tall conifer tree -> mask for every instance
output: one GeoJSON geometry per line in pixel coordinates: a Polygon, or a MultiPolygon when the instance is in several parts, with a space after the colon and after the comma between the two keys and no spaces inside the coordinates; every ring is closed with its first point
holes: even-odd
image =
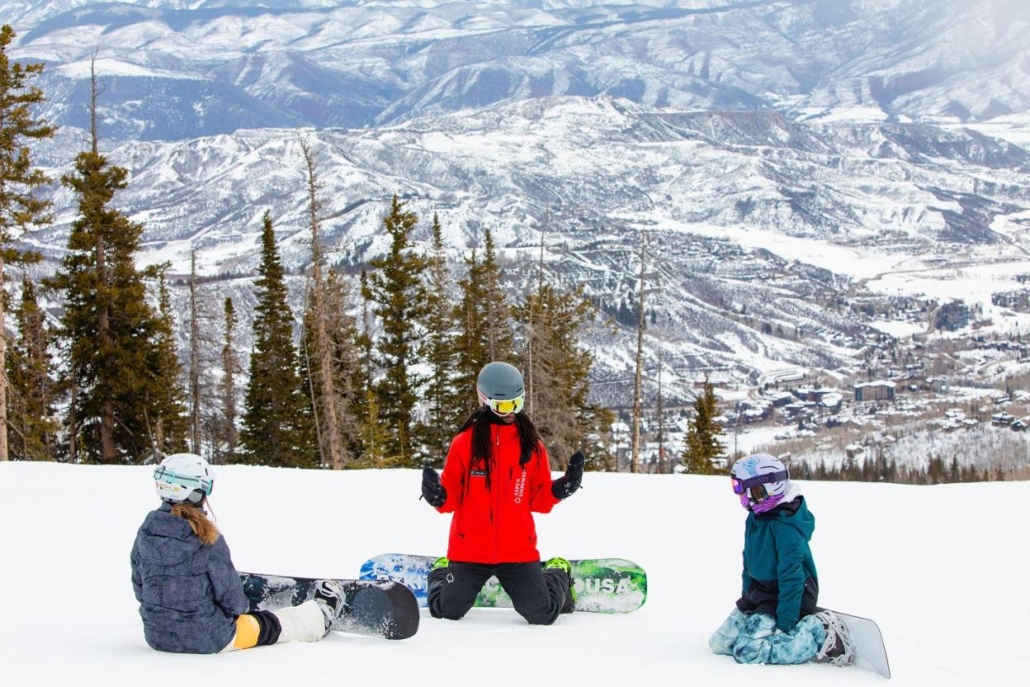
{"type": "Polygon", "coordinates": [[[166,325],[148,302],[144,275],[135,265],[143,228],[110,206],[116,193],[127,186],[128,171],[112,165],[99,153],[96,132],[96,99],[98,91],[94,74],[91,93],[91,149],[76,156],[74,171],[61,179],[79,198],[77,218],[73,223],[61,269],[47,283],[63,293],[65,310],[61,319],[62,335],[69,341],[68,382],[73,392],[69,413],[71,449],[77,459],[89,462],[111,463],[140,462],[155,450],[178,449],[180,437],[172,431],[159,446],[158,435],[178,419],[172,416],[181,409],[168,401],[171,390],[159,386],[178,386],[177,372],[161,342],[166,335],[166,325]]]}
{"type": "Polygon", "coordinates": [[[183,369],[179,358],[174,334],[175,330],[174,316],[165,274],[168,268],[166,264],[157,268],[158,292],[158,315],[154,324],[153,347],[147,352],[151,362],[148,369],[149,377],[145,380],[151,401],[156,446],[159,452],[165,455],[190,449],[189,438],[189,418],[187,412],[186,391],[182,383],[183,369]]]}
{"type": "Polygon", "coordinates": [[[718,411],[714,387],[706,375],[702,392],[695,400],[695,417],[689,422],[683,460],[687,472],[693,474],[716,474],[716,467],[714,461],[723,454],[724,448],[718,438],[722,433],[722,427],[715,421],[718,411]]]}
{"type": "Polygon", "coordinates": [[[226,296],[223,307],[224,326],[223,341],[220,357],[222,375],[218,394],[222,411],[214,415],[212,422],[212,456],[217,463],[234,461],[236,454],[239,435],[237,424],[238,412],[237,391],[237,380],[242,369],[236,349],[238,318],[231,298],[226,296]]]}
{"type": "Polygon", "coordinates": [[[13,311],[19,335],[10,347],[6,361],[9,387],[8,404],[8,425],[10,458],[17,460],[55,460],[57,456],[57,435],[59,423],[55,415],[55,402],[57,398],[57,385],[53,375],[52,350],[53,335],[46,325],[45,314],[37,302],[35,285],[27,278],[23,278],[20,303],[13,311]]]}
{"type": "Polygon", "coordinates": [[[491,231],[487,229],[484,234],[484,252],[481,275],[483,279],[483,301],[481,305],[484,318],[484,330],[487,362],[507,359],[512,355],[514,348],[514,338],[511,314],[511,306],[502,286],[501,279],[502,275],[491,231]]]}
{"type": "Polygon", "coordinates": [[[425,273],[427,260],[411,247],[411,234],[418,222],[418,215],[405,209],[405,204],[394,195],[390,212],[382,221],[390,240],[388,254],[371,261],[365,296],[373,303],[373,312],[379,320],[382,330],[377,345],[377,363],[382,375],[375,387],[380,418],[390,435],[386,450],[387,459],[394,465],[413,466],[418,464],[417,448],[413,439],[415,428],[415,411],[424,381],[414,370],[419,362],[419,341],[424,332],[423,324],[426,313],[425,273]]]}
{"type": "Polygon", "coordinates": [[[459,398],[461,414],[467,415],[480,404],[476,392],[476,381],[479,370],[489,361],[486,351],[483,314],[479,305],[483,300],[484,288],[482,274],[482,267],[477,251],[474,247],[465,259],[466,275],[464,279],[459,280],[459,299],[454,309],[454,317],[457,327],[457,332],[454,344],[457,358],[455,384],[460,394],[459,398]]]}
{"type": "MultiPolygon", "coordinates": [[[[37,261],[41,258],[37,253],[18,250],[12,245],[18,234],[31,226],[49,221],[49,202],[38,197],[34,192],[50,181],[45,174],[32,166],[29,144],[52,137],[56,131],[44,119],[33,117],[32,108],[45,102],[42,91],[28,82],[43,73],[43,64],[25,65],[10,61],[7,50],[17,35],[8,24],[0,27],[0,372],[6,369],[6,341],[3,325],[6,310],[5,267],[11,263],[37,261]]],[[[7,386],[0,381],[0,461],[8,460],[7,386]]]]}
{"type": "Polygon", "coordinates": [[[288,305],[285,275],[277,250],[271,215],[266,210],[262,222],[260,276],[256,282],[257,302],[252,326],[254,336],[240,437],[242,451],[237,460],[251,464],[277,466],[318,467],[318,455],[309,403],[305,394],[300,374],[298,353],[293,341],[292,315],[288,305]]]}
{"type": "Polygon", "coordinates": [[[350,407],[351,413],[358,426],[359,439],[354,450],[353,467],[383,467],[386,463],[386,453],[389,442],[389,433],[385,425],[380,422],[380,408],[375,387],[377,368],[375,357],[373,305],[370,298],[369,274],[363,270],[360,275],[361,311],[360,329],[355,340],[358,360],[350,375],[353,392],[350,407]]]}
{"type": "Polygon", "coordinates": [[[599,440],[589,437],[606,437],[613,418],[610,411],[589,402],[589,374],[593,359],[590,353],[580,346],[580,329],[595,316],[597,310],[584,299],[580,290],[570,293],[559,292],[550,284],[540,284],[537,292],[530,295],[525,302],[514,309],[515,318],[525,335],[520,360],[524,378],[536,380],[526,393],[533,398],[532,416],[548,449],[553,469],[564,469],[570,456],[581,448],[596,461],[607,451],[599,440]]]}
{"type": "Polygon", "coordinates": [[[492,361],[510,362],[513,355],[514,345],[511,312],[501,284],[501,271],[497,260],[491,232],[487,230],[484,237],[484,253],[480,261],[474,248],[465,262],[467,270],[466,277],[459,281],[459,301],[455,307],[455,319],[458,329],[455,343],[458,358],[455,385],[466,400],[466,413],[476,408],[479,402],[476,393],[476,379],[483,366],[492,361]]]}
{"type": "Polygon", "coordinates": [[[454,307],[448,295],[452,287],[452,277],[448,268],[439,218],[434,212],[432,227],[432,253],[428,261],[427,277],[428,281],[427,300],[426,335],[423,341],[424,355],[430,373],[423,401],[427,411],[427,419],[421,439],[429,458],[435,458],[445,455],[451,436],[462,419],[464,408],[460,401],[462,396],[455,383],[457,360],[455,341],[456,326],[454,319],[454,307]]]}

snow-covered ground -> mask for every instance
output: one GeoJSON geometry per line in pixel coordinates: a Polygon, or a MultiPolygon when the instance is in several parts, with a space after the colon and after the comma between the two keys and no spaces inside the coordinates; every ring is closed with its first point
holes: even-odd
{"type": "MultiPolygon", "coordinates": [[[[707,638],[730,610],[738,594],[744,516],[724,477],[586,474],[583,490],[537,521],[542,556],[630,558],[648,569],[650,593],[645,607],[629,615],[572,614],[550,627],[529,627],[513,611],[476,609],[460,622],[434,620],[424,612],[418,635],[398,643],[336,633],[321,643],[267,647],[221,656],[166,655],[147,648],[131,589],[128,556],[135,532],[147,512],[157,505],[148,468],[0,463],[0,552],[0,620],[0,682],[4,685],[102,685],[113,687],[176,683],[207,685],[386,685],[591,684],[694,685],[747,684],[805,686],[881,684],[883,679],[870,672],[816,665],[790,667],[742,666],[708,651],[707,638]]],[[[1030,615],[1030,595],[1024,594],[1028,545],[1025,518],[1030,486],[1026,481],[929,487],[815,482],[801,484],[818,522],[813,542],[824,605],[877,619],[888,646],[894,685],[1017,685],[1030,671],[1030,652],[1022,632],[1030,615]]],[[[364,558],[385,551],[444,552],[449,521],[419,500],[420,473],[411,470],[326,472],[221,466],[211,504],[240,569],[315,576],[355,576],[364,558]]]]}

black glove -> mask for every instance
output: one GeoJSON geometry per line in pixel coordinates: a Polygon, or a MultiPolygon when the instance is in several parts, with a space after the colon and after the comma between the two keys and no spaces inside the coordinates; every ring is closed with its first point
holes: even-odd
{"type": "Polygon", "coordinates": [[[431,505],[438,508],[444,504],[446,500],[446,491],[440,482],[437,472],[428,463],[423,466],[422,491],[422,497],[431,505]]]}
{"type": "Polygon", "coordinates": [[[582,452],[576,452],[569,461],[565,475],[559,478],[552,483],[552,493],[556,499],[562,500],[570,496],[580,488],[584,469],[585,458],[582,452]]]}

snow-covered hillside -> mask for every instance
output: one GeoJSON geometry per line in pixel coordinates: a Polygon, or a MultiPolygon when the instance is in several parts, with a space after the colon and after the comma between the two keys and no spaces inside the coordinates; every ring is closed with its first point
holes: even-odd
{"type": "MultiPolygon", "coordinates": [[[[816,665],[789,667],[743,666],[709,652],[706,642],[739,595],[744,514],[725,477],[587,474],[580,492],[537,520],[541,554],[574,557],[622,556],[638,562],[649,574],[649,597],[642,609],[623,617],[572,613],[549,627],[529,627],[513,611],[478,609],[459,622],[434,620],[424,612],[417,635],[400,643],[336,634],[321,643],[266,647],[218,657],[160,654],[146,647],[130,583],[129,553],[137,526],[157,503],[149,468],[0,463],[0,483],[6,486],[0,505],[0,589],[5,590],[0,631],[0,668],[5,686],[88,684],[127,687],[168,680],[253,686],[434,683],[477,687],[490,680],[608,684],[629,682],[660,686],[753,683],[772,686],[883,685],[883,679],[869,672],[816,665]]],[[[1022,523],[1030,486],[1027,482],[919,487],[813,482],[800,485],[817,520],[813,544],[823,604],[877,619],[888,647],[894,687],[1018,684],[1030,665],[1021,629],[1030,607],[1023,589],[1028,547],[1022,523]]],[[[420,476],[415,470],[327,472],[220,466],[211,504],[239,569],[319,576],[355,576],[365,557],[388,551],[435,553],[445,550],[449,521],[418,500],[420,476]]]]}
{"type": "Polygon", "coordinates": [[[877,117],[983,119],[1027,111],[1030,100],[1025,58],[1030,45],[1030,7],[1021,0],[785,0],[601,1],[365,2],[216,0],[137,0],[115,3],[75,0],[8,0],[0,10],[0,21],[11,23],[22,37],[16,54],[49,64],[48,91],[54,96],[55,119],[64,124],[85,126],[84,92],[91,58],[111,88],[105,93],[107,135],[117,138],[178,139],[230,132],[239,127],[326,126],[358,127],[542,96],[614,96],[657,107],[752,110],[773,108],[805,117],[836,118],[840,111],[859,108],[877,117]]]}

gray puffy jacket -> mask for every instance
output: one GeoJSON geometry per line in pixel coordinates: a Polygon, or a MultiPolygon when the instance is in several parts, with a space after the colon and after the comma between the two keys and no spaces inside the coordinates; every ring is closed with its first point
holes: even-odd
{"type": "Polygon", "coordinates": [[[132,580],[135,596],[139,603],[147,644],[157,650],[182,653],[217,653],[227,646],[235,634],[235,618],[249,610],[241,579],[232,562],[229,550],[222,536],[212,545],[203,545],[185,519],[171,514],[171,506],[165,502],[158,509],[149,513],[139,530],[131,554],[132,580]]]}

